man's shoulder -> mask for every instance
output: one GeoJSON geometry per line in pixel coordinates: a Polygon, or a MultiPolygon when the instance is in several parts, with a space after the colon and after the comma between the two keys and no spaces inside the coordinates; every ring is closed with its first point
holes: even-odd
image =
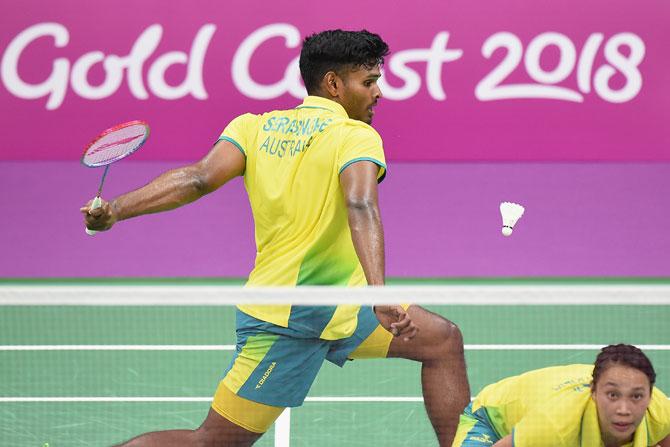
{"type": "Polygon", "coordinates": [[[342,123],[343,125],[353,129],[359,129],[371,132],[378,133],[371,125],[359,120],[354,119],[350,118],[342,118],[342,123]]]}
{"type": "Polygon", "coordinates": [[[361,121],[348,118],[343,118],[340,124],[343,132],[350,137],[357,138],[372,138],[377,139],[381,142],[381,137],[379,133],[370,125],[361,121]]]}
{"type": "Polygon", "coordinates": [[[230,121],[231,125],[233,123],[240,125],[249,124],[257,122],[261,115],[252,113],[251,112],[247,112],[239,115],[234,118],[230,121]]]}

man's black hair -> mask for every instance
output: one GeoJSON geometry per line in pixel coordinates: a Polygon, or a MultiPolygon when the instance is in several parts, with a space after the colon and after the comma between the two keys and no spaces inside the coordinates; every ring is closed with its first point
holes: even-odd
{"type": "Polygon", "coordinates": [[[299,62],[300,70],[308,95],[318,91],[323,76],[329,71],[333,71],[341,75],[344,68],[352,68],[363,67],[370,69],[378,65],[382,65],[385,57],[389,51],[388,45],[377,34],[371,33],[366,30],[356,31],[345,31],[338,29],[312,34],[304,39],[299,62]]]}

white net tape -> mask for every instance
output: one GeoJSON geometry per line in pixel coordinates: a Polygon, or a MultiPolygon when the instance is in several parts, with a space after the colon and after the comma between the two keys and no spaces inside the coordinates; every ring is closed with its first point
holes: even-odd
{"type": "Polygon", "coordinates": [[[306,286],[294,288],[244,288],[237,286],[183,285],[146,285],[133,286],[107,285],[11,285],[0,286],[0,305],[233,305],[241,303],[315,305],[407,303],[453,305],[670,305],[670,285],[661,284],[656,285],[613,284],[609,285],[463,285],[441,286],[398,286],[353,288],[314,286],[306,286]]]}

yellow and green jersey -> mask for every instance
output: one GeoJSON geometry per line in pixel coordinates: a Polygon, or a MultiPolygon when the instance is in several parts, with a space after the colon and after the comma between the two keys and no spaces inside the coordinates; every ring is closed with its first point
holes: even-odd
{"type": "MultiPolygon", "coordinates": [[[[483,408],[491,424],[501,438],[513,432],[513,442],[515,447],[576,447],[597,447],[602,445],[596,408],[591,396],[591,384],[593,365],[571,365],[551,367],[532,371],[516,376],[507,378],[484,388],[474,400],[472,406],[473,413],[483,408]]],[[[643,420],[636,430],[633,442],[628,445],[635,447],[655,445],[670,433],[670,401],[659,389],[653,388],[651,401],[643,420]]]]}
{"type": "MultiPolygon", "coordinates": [[[[257,252],[255,266],[248,279],[247,286],[335,285],[346,286],[366,285],[366,280],[351,239],[346,206],[339,180],[340,172],[356,161],[367,160],[379,165],[378,182],[383,179],[386,169],[381,137],[372,127],[360,121],[349,119],[344,108],[337,103],[321,97],[309,96],[296,109],[273,111],[259,115],[245,114],[234,119],[225,129],[220,138],[234,144],[246,157],[244,180],[254,217],[257,252]]],[[[252,317],[284,327],[308,327],[322,338],[330,340],[347,337],[353,333],[359,306],[346,305],[312,308],[301,306],[240,305],[239,309],[252,317]]]]}

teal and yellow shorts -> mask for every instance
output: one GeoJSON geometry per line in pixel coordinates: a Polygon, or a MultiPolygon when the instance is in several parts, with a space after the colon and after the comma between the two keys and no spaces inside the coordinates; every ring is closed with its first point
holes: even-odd
{"type": "Polygon", "coordinates": [[[256,319],[238,310],[236,316],[237,338],[236,352],[215,393],[212,408],[223,417],[252,432],[265,433],[285,407],[296,407],[302,404],[325,359],[341,367],[349,359],[386,357],[393,336],[379,324],[372,307],[362,306],[358,314],[358,324],[354,333],[348,338],[337,340],[323,340],[295,329],[282,327],[256,319]]]}
{"type": "Polygon", "coordinates": [[[469,404],[465,409],[463,414],[460,416],[458,429],[451,447],[490,447],[502,438],[495,430],[489,418],[485,407],[481,407],[476,411],[472,413],[472,404],[469,404]]]}

